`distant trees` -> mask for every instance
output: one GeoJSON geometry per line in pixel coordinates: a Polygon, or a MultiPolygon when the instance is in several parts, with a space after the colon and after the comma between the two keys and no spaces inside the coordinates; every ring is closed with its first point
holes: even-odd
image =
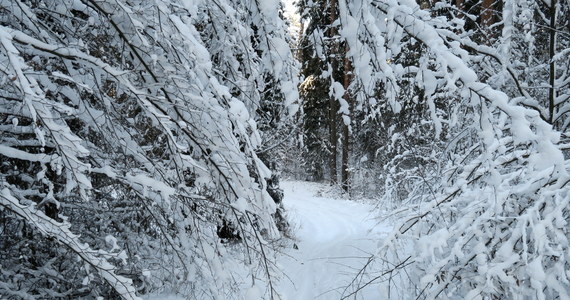
{"type": "Polygon", "coordinates": [[[378,30],[369,26],[375,16],[357,11],[355,16],[351,15],[355,6],[345,1],[301,1],[299,7],[303,18],[307,23],[299,44],[302,67],[301,72],[305,80],[300,87],[304,108],[304,125],[306,160],[310,177],[319,180],[327,178],[336,184],[339,179],[340,186],[347,192],[351,186],[360,185],[365,190],[379,186],[387,180],[377,180],[386,173],[383,169],[395,154],[394,147],[401,147],[389,143],[391,134],[404,133],[400,141],[407,144],[407,139],[424,138],[429,141],[431,137],[421,137],[409,130],[408,125],[423,113],[423,102],[416,100],[421,90],[414,86],[411,74],[396,79],[389,67],[395,58],[401,63],[410,65],[416,62],[417,51],[422,49],[410,39],[392,41],[394,58],[390,59],[384,54],[376,36],[378,30]],[[402,102],[408,110],[402,112],[402,102]],[[401,104],[395,97],[401,97],[401,104]],[[350,176],[356,179],[351,181],[350,176]]]}
{"type": "MultiPolygon", "coordinates": [[[[305,140],[308,168],[315,171],[314,178],[322,180],[327,172],[332,181],[337,181],[336,171],[354,170],[354,176],[361,178],[362,172],[369,173],[388,165],[395,154],[388,149],[396,147],[414,147],[410,141],[419,138],[417,134],[407,135],[405,131],[393,131],[404,124],[414,124],[429,105],[430,114],[447,114],[445,104],[438,104],[439,97],[434,98],[433,106],[427,102],[418,100],[426,97],[421,83],[415,84],[414,71],[399,77],[393,77],[393,68],[389,65],[394,64],[407,70],[421,62],[421,54],[426,47],[405,35],[399,36],[387,31],[387,37],[377,38],[370,34],[363,7],[351,12],[352,5],[327,1],[300,2],[300,11],[308,24],[302,36],[301,49],[302,72],[307,84],[303,85],[305,109],[305,140]],[[359,149],[371,147],[359,138],[359,134],[376,131],[376,137],[367,135],[367,140],[384,142],[371,146],[377,150],[365,155],[359,149]],[[400,145],[388,145],[386,138],[396,133],[402,138],[400,145]],[[363,73],[350,70],[355,61],[370,68],[363,73]],[[381,44],[389,48],[383,61],[371,61],[382,55],[381,44]],[[328,127],[328,141],[323,141],[323,133],[318,133],[317,129],[328,127]],[[320,103],[326,92],[329,98],[329,104],[320,103]],[[350,143],[356,143],[351,151],[343,151],[350,143]],[[368,122],[381,115],[380,123],[368,122]],[[344,128],[344,119],[350,119],[348,127],[344,128]],[[328,115],[324,116],[323,104],[327,107],[328,115]],[[344,133],[350,128],[359,130],[351,130],[347,138],[344,133]],[[350,113],[346,114],[342,107],[349,107],[350,113]],[[339,12],[343,7],[347,7],[348,13],[339,12]],[[350,159],[340,159],[348,152],[350,159]],[[323,111],[317,111],[314,107],[321,107],[323,111]],[[324,160],[323,153],[330,153],[324,160]],[[395,101],[394,94],[401,100],[395,101]],[[386,72],[382,76],[376,72],[386,72]]],[[[455,22],[453,31],[458,37],[461,33],[471,41],[461,45],[465,50],[482,58],[482,64],[472,64],[478,70],[482,80],[514,97],[523,97],[521,104],[539,111],[542,117],[559,128],[566,127],[565,123],[567,110],[562,108],[566,96],[560,97],[566,83],[564,70],[556,70],[557,66],[566,67],[561,59],[567,46],[567,37],[561,30],[567,22],[566,6],[554,1],[551,9],[546,2],[533,0],[518,2],[485,0],[481,1],[421,1],[421,8],[429,9],[434,17],[446,22],[455,22]],[[506,67],[503,56],[520,62],[506,67]],[[546,78],[540,84],[538,78],[546,78]]],[[[381,178],[386,172],[374,175],[381,178]]],[[[363,3],[353,6],[366,7],[363,3]]],[[[429,136],[424,141],[432,141],[429,136]]]]}
{"type": "Polygon", "coordinates": [[[340,47],[335,46],[337,35],[335,28],[332,24],[336,19],[337,9],[334,2],[323,1],[311,2],[303,1],[299,3],[303,18],[311,18],[310,23],[306,25],[305,30],[300,39],[299,56],[302,63],[301,70],[304,81],[300,87],[302,96],[305,100],[303,104],[304,112],[303,120],[304,136],[304,144],[307,150],[306,161],[309,175],[315,180],[321,180],[327,178],[334,183],[338,181],[337,164],[338,124],[338,108],[337,101],[330,91],[333,80],[338,79],[341,72],[337,69],[340,64],[335,50],[340,47]]]}
{"type": "Polygon", "coordinates": [[[344,190],[348,191],[350,128],[350,104],[351,95],[349,89],[352,79],[350,74],[351,62],[346,56],[348,47],[339,31],[343,29],[339,21],[339,2],[333,1],[301,1],[299,5],[303,19],[309,22],[301,36],[300,48],[301,72],[305,79],[301,86],[301,91],[305,100],[304,105],[304,134],[307,153],[306,158],[310,176],[316,180],[327,178],[334,184],[340,183],[344,190]],[[323,128],[327,128],[327,139],[323,139],[323,128]],[[328,101],[324,102],[325,97],[328,101]]]}
{"type": "Polygon", "coordinates": [[[254,118],[286,118],[295,112],[297,79],[277,1],[205,2],[169,1],[68,0],[47,1],[0,1],[0,290],[0,296],[11,298],[134,298],[153,292],[174,291],[187,297],[201,299],[209,297],[237,298],[252,285],[258,285],[270,298],[273,294],[269,240],[279,236],[274,218],[277,208],[266,180],[273,176],[255,152],[271,142],[261,136],[254,118]],[[223,243],[217,235],[222,226],[242,239],[238,245],[223,243]],[[261,278],[256,282],[240,282],[233,273],[252,269],[252,278],[261,278]]]}

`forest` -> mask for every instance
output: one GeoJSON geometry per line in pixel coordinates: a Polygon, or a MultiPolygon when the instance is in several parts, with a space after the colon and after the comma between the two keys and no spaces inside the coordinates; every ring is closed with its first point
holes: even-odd
{"type": "MultiPolygon", "coordinates": [[[[363,262],[351,265],[350,279],[333,299],[570,299],[570,2],[566,0],[301,0],[284,2],[273,0],[0,0],[0,299],[156,299],[153,295],[175,295],[181,299],[296,299],[281,288],[288,275],[282,260],[298,249],[300,230],[304,239],[320,233],[297,227],[287,206],[286,180],[308,181],[326,186],[341,198],[367,203],[367,212],[390,224],[390,229],[373,243],[363,262]],[[293,4],[294,18],[286,10],[293,4]]],[[[306,213],[309,219],[334,208],[337,202],[332,201],[306,213]]]]}

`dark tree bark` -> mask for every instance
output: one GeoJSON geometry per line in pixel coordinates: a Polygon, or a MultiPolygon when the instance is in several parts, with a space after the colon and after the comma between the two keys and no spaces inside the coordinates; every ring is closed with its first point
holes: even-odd
{"type": "MultiPolygon", "coordinates": [[[[337,126],[337,116],[338,106],[337,101],[333,95],[331,95],[329,101],[329,132],[330,154],[329,166],[330,168],[330,179],[332,184],[337,183],[337,169],[336,165],[337,161],[337,143],[338,139],[337,126]]],[[[329,30],[331,41],[331,49],[330,53],[331,55],[330,59],[332,71],[332,78],[333,78],[338,69],[337,64],[337,60],[338,48],[336,39],[338,35],[336,28],[333,25],[337,18],[337,0],[330,0],[329,7],[330,12],[329,15],[330,30],[329,30]]]]}
{"type": "MultiPolygon", "coordinates": [[[[349,133],[349,124],[345,124],[343,119],[342,126],[342,159],[341,182],[342,188],[345,192],[349,191],[349,145],[350,140],[349,133]]],[[[345,49],[343,79],[344,94],[343,96],[344,100],[348,103],[349,107],[348,117],[350,117],[350,103],[351,105],[349,90],[350,83],[352,79],[351,77],[352,67],[350,60],[346,55],[348,52],[348,45],[345,49]]]]}
{"type": "Polygon", "coordinates": [[[549,123],[553,124],[554,120],[555,106],[555,100],[556,96],[555,83],[556,68],[554,58],[556,50],[556,12],[557,0],[552,0],[550,10],[550,25],[549,32],[550,36],[549,41],[549,101],[549,123]]]}
{"type": "Polygon", "coordinates": [[[465,10],[465,1],[463,0],[456,0],[456,6],[459,11],[460,12],[456,15],[460,18],[464,18],[464,14],[463,13],[465,10]]]}
{"type": "Polygon", "coordinates": [[[490,28],[495,22],[494,17],[494,0],[482,0],[481,5],[480,16],[481,26],[484,33],[487,37],[488,38],[484,39],[487,44],[491,43],[489,38],[492,37],[492,32],[490,28]]]}

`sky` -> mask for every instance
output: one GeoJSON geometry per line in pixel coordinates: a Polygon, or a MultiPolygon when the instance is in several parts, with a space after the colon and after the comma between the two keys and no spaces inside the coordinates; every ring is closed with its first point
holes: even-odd
{"type": "Polygon", "coordinates": [[[285,10],[285,16],[288,18],[292,17],[295,15],[295,11],[294,0],[282,0],[283,4],[284,2],[285,10]]]}
{"type": "Polygon", "coordinates": [[[280,0],[283,2],[285,11],[284,16],[289,20],[290,24],[289,32],[296,38],[300,33],[300,25],[299,16],[296,12],[296,8],[294,2],[297,0],[280,0]]]}

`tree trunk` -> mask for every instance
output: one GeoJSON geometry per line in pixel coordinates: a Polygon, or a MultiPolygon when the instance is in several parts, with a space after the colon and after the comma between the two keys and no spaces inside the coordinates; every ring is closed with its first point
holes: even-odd
{"type": "Polygon", "coordinates": [[[464,0],[456,0],[456,6],[459,11],[457,15],[458,18],[464,18],[464,14],[463,13],[465,10],[465,5],[464,0]]]}
{"type": "Polygon", "coordinates": [[[301,21],[300,24],[299,35],[297,38],[295,56],[297,57],[298,61],[303,61],[302,56],[302,47],[301,42],[302,44],[302,38],[304,35],[304,22],[301,21]]]}
{"type": "MultiPolygon", "coordinates": [[[[338,138],[337,127],[337,101],[333,95],[331,95],[329,101],[329,132],[330,154],[329,166],[330,168],[330,179],[332,184],[337,183],[337,170],[336,166],[337,160],[337,142],[338,138]]],[[[337,0],[330,0],[329,12],[330,20],[329,18],[331,45],[330,58],[332,71],[331,78],[331,85],[337,71],[337,62],[336,64],[338,50],[337,43],[335,40],[337,35],[337,31],[333,24],[336,20],[337,16],[337,0]]]]}
{"type": "MultiPolygon", "coordinates": [[[[342,126],[342,161],[341,180],[342,188],[345,192],[349,192],[349,125],[351,124],[346,124],[343,119],[342,126]]],[[[351,80],[351,76],[352,68],[350,60],[347,56],[348,50],[348,44],[345,49],[344,61],[343,80],[344,93],[343,98],[348,103],[349,107],[347,116],[350,117],[350,100],[349,87],[351,80]]]]}
{"type": "Polygon", "coordinates": [[[549,71],[549,123],[553,124],[555,120],[554,116],[555,110],[555,100],[556,96],[555,83],[555,78],[556,72],[554,58],[556,50],[556,10],[557,0],[552,0],[550,10],[550,26],[549,30],[550,35],[549,46],[549,58],[550,62],[549,71]]]}
{"type": "Polygon", "coordinates": [[[330,177],[331,183],[335,184],[337,181],[337,170],[336,166],[337,158],[337,142],[338,138],[336,116],[337,109],[336,100],[331,95],[329,106],[329,132],[330,154],[329,162],[330,172],[330,177]]]}
{"type": "Polygon", "coordinates": [[[494,15],[493,11],[494,9],[493,4],[494,0],[482,0],[480,13],[481,23],[482,28],[488,35],[490,32],[488,28],[494,24],[494,15]]]}

